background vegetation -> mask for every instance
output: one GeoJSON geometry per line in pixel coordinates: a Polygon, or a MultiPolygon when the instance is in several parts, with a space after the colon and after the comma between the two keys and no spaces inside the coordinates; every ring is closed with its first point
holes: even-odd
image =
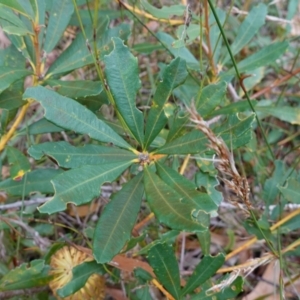
{"type": "Polygon", "coordinates": [[[255,1],[139,1],[27,0],[0,0],[1,49],[0,54],[1,163],[2,167],[0,218],[0,299],[105,299],[255,299],[299,299],[299,229],[300,225],[299,126],[300,122],[299,93],[299,9],[297,0],[267,2],[255,1]]]}

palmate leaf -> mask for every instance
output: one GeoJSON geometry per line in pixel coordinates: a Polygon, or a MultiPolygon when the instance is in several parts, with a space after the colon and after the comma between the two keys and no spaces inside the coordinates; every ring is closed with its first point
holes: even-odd
{"type": "Polygon", "coordinates": [[[175,88],[184,82],[188,74],[186,69],[186,65],[185,61],[180,58],[177,58],[170,63],[164,70],[161,81],[158,86],[153,99],[153,103],[150,110],[147,120],[146,128],[145,133],[145,137],[144,148],[147,149],[148,147],[161,130],[167,123],[167,118],[164,112],[164,106],[168,100],[174,88],[175,88]]]}
{"type": "Polygon", "coordinates": [[[183,197],[165,183],[155,174],[151,171],[149,167],[145,167],[145,171],[144,181],[147,201],[160,222],[164,223],[173,229],[190,231],[194,232],[207,230],[209,215],[203,216],[203,211],[199,210],[193,203],[184,201],[183,197]]]}
{"type": "Polygon", "coordinates": [[[207,139],[205,135],[201,132],[198,130],[193,130],[185,135],[166,143],[165,145],[155,151],[155,153],[164,154],[190,154],[199,153],[203,151],[207,148],[207,139]]]}
{"type": "Polygon", "coordinates": [[[44,46],[44,51],[49,54],[54,48],[60,39],[68,24],[74,11],[74,6],[71,0],[52,0],[52,6],[48,23],[47,28],[44,46]]]}
{"type": "Polygon", "coordinates": [[[140,82],[138,72],[137,59],[130,52],[128,48],[123,43],[123,41],[118,38],[112,38],[114,49],[110,54],[104,57],[106,79],[115,102],[118,112],[118,116],[122,123],[126,125],[128,129],[140,145],[143,145],[144,139],[144,121],[142,112],[138,110],[135,104],[137,100],[135,100],[137,92],[140,87],[140,82]]]}
{"type": "MultiPolygon", "coordinates": [[[[202,210],[206,213],[214,211],[217,209],[217,205],[214,202],[208,195],[208,194],[197,191],[197,186],[192,182],[174,170],[159,163],[156,163],[157,172],[160,178],[166,183],[175,191],[182,196],[186,200],[191,203],[194,203],[195,208],[202,210]]],[[[184,199],[182,202],[184,203],[184,199]]]]}
{"type": "Polygon", "coordinates": [[[183,290],[182,291],[182,295],[185,295],[191,292],[213,276],[216,272],[223,264],[225,260],[225,258],[223,254],[219,253],[218,255],[213,257],[209,255],[202,258],[200,262],[196,267],[192,275],[191,276],[188,280],[183,290]]]}
{"type": "Polygon", "coordinates": [[[50,194],[54,193],[53,187],[50,181],[58,175],[62,173],[62,170],[52,169],[39,169],[30,172],[19,181],[16,181],[12,179],[7,179],[1,182],[0,183],[0,190],[6,192],[10,195],[15,196],[22,196],[22,195],[26,196],[34,192],[38,192],[46,194],[50,194]]]}
{"type": "Polygon", "coordinates": [[[139,211],[144,191],[144,187],[142,181],[143,173],[140,173],[122,187],[120,191],[113,195],[111,201],[106,205],[96,226],[93,241],[93,253],[95,258],[98,263],[105,263],[110,261],[124,246],[129,239],[139,211]]]}
{"type": "Polygon", "coordinates": [[[75,147],[68,143],[64,141],[58,142],[48,142],[37,145],[31,146],[28,151],[29,154],[36,159],[40,159],[44,155],[50,156],[52,158],[58,163],[58,165],[64,168],[76,168],[85,165],[99,165],[102,163],[125,162],[131,161],[139,158],[132,152],[112,147],[108,147],[97,145],[93,145],[89,144],[82,147],[75,147]]]}
{"type": "Polygon", "coordinates": [[[88,165],[65,172],[53,179],[52,182],[55,192],[54,197],[38,208],[41,213],[46,213],[50,214],[65,210],[67,203],[72,203],[76,205],[80,205],[89,202],[100,194],[100,188],[103,183],[113,181],[127,168],[132,164],[131,160],[126,162],[109,163],[98,165],[88,165]]]}
{"type": "Polygon", "coordinates": [[[148,257],[149,262],[153,269],[153,270],[159,281],[175,299],[180,299],[180,278],[178,264],[175,256],[172,247],[164,243],[162,244],[160,243],[155,245],[150,249],[148,257]]]}
{"type": "Polygon", "coordinates": [[[90,137],[102,142],[112,143],[123,148],[131,149],[131,146],[127,143],[105,123],[96,117],[96,115],[82,105],[71,99],[60,95],[55,92],[43,87],[40,86],[36,87],[28,88],[23,95],[23,99],[33,99],[41,103],[45,110],[45,117],[50,121],[64,128],[76,131],[76,132],[89,135],[90,137]]]}

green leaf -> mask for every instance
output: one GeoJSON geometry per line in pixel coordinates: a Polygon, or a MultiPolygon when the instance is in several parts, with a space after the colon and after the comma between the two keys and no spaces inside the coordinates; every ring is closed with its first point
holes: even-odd
{"type": "Polygon", "coordinates": [[[190,203],[186,203],[182,202],[183,197],[180,195],[165,183],[146,166],[144,181],[147,200],[152,210],[160,221],[173,229],[182,230],[192,231],[193,232],[206,230],[207,219],[201,221],[198,217],[198,213],[202,211],[198,209],[194,205],[190,203]]]}
{"type": "Polygon", "coordinates": [[[75,147],[68,143],[64,141],[58,142],[48,142],[37,145],[31,146],[28,151],[29,154],[36,159],[41,159],[43,155],[49,156],[55,160],[60,167],[67,168],[76,168],[85,165],[99,165],[103,163],[123,162],[135,160],[139,158],[135,154],[129,151],[124,150],[112,147],[108,147],[96,145],[87,144],[82,147],[75,147]]]}
{"type": "Polygon", "coordinates": [[[57,290],[58,297],[59,296],[63,298],[69,296],[73,294],[85,286],[86,283],[90,276],[96,273],[104,273],[104,267],[98,264],[94,261],[89,261],[91,262],[84,262],[76,266],[72,269],[72,279],[65,285],[61,288],[57,290]]]}
{"type": "Polygon", "coordinates": [[[221,81],[215,84],[211,84],[203,88],[200,93],[199,96],[196,101],[196,106],[197,110],[201,116],[205,118],[208,114],[212,112],[225,98],[227,89],[227,85],[225,81],[221,81]]]}
{"type": "MultiPolygon", "coordinates": [[[[65,130],[61,127],[56,126],[56,125],[49,121],[45,118],[43,118],[38,121],[28,126],[28,133],[31,135],[33,135],[47,133],[60,132],[65,130]]],[[[25,133],[27,134],[27,130],[25,133]]]]}
{"type": "Polygon", "coordinates": [[[141,0],[141,3],[142,5],[145,9],[147,11],[153,16],[159,19],[167,19],[169,20],[171,16],[175,15],[178,16],[183,16],[187,6],[181,5],[163,6],[163,7],[159,9],[151,5],[145,0],[141,0]]]}
{"type": "Polygon", "coordinates": [[[165,68],[163,72],[162,79],[159,84],[155,93],[153,101],[147,120],[146,128],[145,133],[145,144],[144,146],[146,150],[151,143],[161,130],[165,126],[167,122],[167,118],[164,112],[164,107],[172,93],[173,89],[183,83],[186,78],[188,74],[186,68],[186,62],[180,58],[177,58],[171,62],[168,67],[165,68]]]}
{"type": "Polygon", "coordinates": [[[140,43],[136,44],[131,48],[135,51],[139,53],[146,54],[151,54],[153,51],[158,50],[162,50],[165,48],[161,45],[159,44],[155,44],[144,42],[146,43],[140,43]]]}
{"type": "MultiPolygon", "coordinates": [[[[214,16],[211,12],[209,15],[209,24],[210,28],[209,33],[210,35],[211,49],[213,49],[213,58],[216,66],[218,64],[221,51],[222,47],[222,42],[221,33],[214,16]]],[[[217,14],[217,16],[221,24],[225,24],[226,16],[227,16],[227,12],[215,6],[215,10],[217,14]]]]}
{"type": "Polygon", "coordinates": [[[286,200],[287,200],[292,203],[300,204],[300,182],[298,181],[294,178],[289,178],[284,186],[278,186],[278,188],[286,200]]]}
{"type": "MultiPolygon", "coordinates": [[[[51,66],[47,72],[47,78],[53,75],[73,71],[71,70],[77,69],[90,64],[94,63],[94,59],[86,46],[86,40],[82,34],[78,34],[76,38],[72,43],[59,57],[51,66]]],[[[110,53],[113,48],[113,44],[110,38],[117,36],[126,41],[130,33],[130,29],[129,24],[121,24],[113,28],[106,29],[108,22],[107,18],[103,18],[99,30],[100,36],[98,36],[97,47],[99,54],[99,59],[102,60],[104,56],[110,53]]]]}
{"type": "Polygon", "coordinates": [[[75,99],[83,97],[99,95],[102,91],[103,90],[102,85],[100,81],[80,80],[69,81],[59,80],[48,80],[45,82],[51,86],[56,88],[56,92],[64,96],[71,97],[69,98],[75,99]]]}
{"type": "Polygon", "coordinates": [[[15,26],[11,25],[13,26],[6,26],[2,27],[2,28],[5,33],[19,36],[30,35],[34,35],[30,32],[32,31],[27,30],[26,28],[22,28],[15,26]]]}
{"type": "Polygon", "coordinates": [[[264,113],[264,114],[273,116],[281,120],[289,123],[295,125],[300,125],[300,108],[298,107],[283,106],[279,107],[269,106],[258,106],[260,105],[256,106],[256,111],[264,113]]]}
{"type": "Polygon", "coordinates": [[[7,133],[5,132],[9,123],[15,118],[18,112],[18,109],[14,109],[10,110],[3,110],[0,116],[1,117],[0,130],[1,135],[3,135],[7,133]]]}
{"type": "Polygon", "coordinates": [[[111,200],[105,207],[96,226],[93,241],[93,254],[98,263],[105,263],[110,261],[115,255],[119,253],[129,239],[139,211],[144,191],[144,188],[142,183],[143,173],[141,173],[122,186],[121,190],[112,196],[111,200]]]}
{"type": "Polygon", "coordinates": [[[186,129],[187,125],[190,121],[190,116],[186,112],[180,111],[178,113],[174,114],[173,119],[171,125],[169,125],[170,131],[169,129],[169,133],[167,137],[167,142],[170,142],[176,139],[186,133],[186,129]]]}
{"type": "Polygon", "coordinates": [[[180,299],[180,277],[178,265],[173,249],[168,244],[162,243],[164,244],[158,244],[152,247],[149,252],[148,258],[149,262],[152,267],[155,274],[159,281],[166,289],[175,299],[180,299]]]}
{"type": "Polygon", "coordinates": [[[192,292],[193,291],[198,287],[204,283],[214,275],[219,268],[223,265],[225,261],[225,257],[223,254],[219,253],[218,255],[213,257],[209,255],[202,258],[200,262],[196,267],[192,275],[191,275],[182,291],[182,295],[185,295],[192,292]]]}
{"type": "Polygon", "coordinates": [[[73,0],[52,0],[52,7],[50,13],[49,11],[50,16],[48,22],[45,40],[44,49],[45,53],[50,53],[54,48],[60,39],[68,24],[74,11],[74,7],[72,1],[73,0]]]}
{"type": "Polygon", "coordinates": [[[184,203],[188,203],[198,209],[203,211],[204,213],[208,213],[214,211],[218,208],[216,204],[213,201],[206,193],[202,193],[197,190],[197,186],[192,182],[174,170],[159,163],[156,163],[157,172],[159,176],[164,182],[168,184],[171,189],[175,191],[179,194],[185,199],[180,202],[184,203]]]}
{"type": "Polygon", "coordinates": [[[177,28],[176,33],[178,40],[174,41],[172,45],[174,48],[178,48],[183,47],[192,43],[195,39],[199,37],[199,31],[200,33],[199,25],[197,24],[190,24],[187,28],[185,25],[181,25],[177,28]]]}
{"type": "Polygon", "coordinates": [[[190,107],[192,100],[195,99],[195,96],[198,95],[199,89],[199,84],[194,81],[196,80],[189,75],[184,83],[175,89],[174,88],[173,94],[185,104],[186,106],[190,107]]]}
{"type": "MultiPolygon", "coordinates": [[[[241,25],[242,26],[239,26],[237,35],[234,40],[234,41],[231,46],[231,50],[234,56],[236,54],[247,45],[248,45],[251,40],[258,31],[264,24],[265,22],[265,18],[267,14],[267,6],[263,3],[261,3],[254,7],[253,7],[241,25]]],[[[229,59],[229,55],[228,54],[224,60],[223,60],[222,64],[224,65],[229,59]]]]}
{"type": "Polygon", "coordinates": [[[23,177],[21,181],[15,181],[11,179],[7,179],[1,182],[0,183],[0,190],[2,190],[13,196],[22,196],[22,195],[26,196],[34,192],[38,192],[46,194],[50,194],[54,193],[54,190],[50,180],[63,172],[61,170],[51,169],[39,169],[28,173],[26,177],[23,177]]]}
{"type": "Polygon", "coordinates": [[[11,85],[11,84],[20,79],[31,74],[31,71],[25,69],[21,67],[16,67],[12,68],[12,67],[1,66],[0,71],[0,93],[1,93],[11,85]]]}
{"type": "Polygon", "coordinates": [[[150,293],[150,289],[149,286],[143,286],[139,287],[140,288],[134,290],[135,293],[137,298],[135,299],[138,300],[153,300],[153,299],[150,293]]]}
{"type": "Polygon", "coordinates": [[[180,231],[176,230],[172,230],[168,231],[166,233],[160,234],[159,239],[154,240],[150,243],[148,244],[136,253],[138,255],[148,254],[150,248],[159,243],[166,243],[171,244],[175,242],[176,238],[180,233],[180,231]]]}
{"type": "Polygon", "coordinates": [[[14,68],[19,67],[17,68],[24,67],[25,70],[25,59],[22,54],[14,45],[10,45],[10,46],[4,49],[0,49],[0,64],[1,68],[3,66],[11,68],[14,68]]]}
{"type": "Polygon", "coordinates": [[[168,34],[164,32],[158,32],[156,35],[157,37],[162,43],[172,54],[175,58],[179,57],[185,60],[189,68],[196,69],[194,70],[199,70],[199,63],[198,61],[189,50],[185,47],[177,48],[173,48],[172,44],[176,41],[173,37],[168,34]]]}
{"type": "Polygon", "coordinates": [[[131,237],[127,243],[126,242],[126,247],[123,247],[122,252],[123,253],[125,253],[134,248],[138,245],[145,240],[146,236],[146,233],[144,233],[136,237],[131,237]]]}
{"type": "Polygon", "coordinates": [[[50,266],[46,265],[43,259],[38,259],[30,262],[30,266],[26,263],[24,263],[18,267],[12,270],[1,278],[0,283],[0,290],[2,291],[17,290],[46,285],[52,278],[48,274],[50,270],[50,266]]]}
{"type": "Polygon", "coordinates": [[[199,171],[196,175],[196,184],[199,188],[204,187],[208,194],[213,200],[217,206],[219,206],[223,200],[223,196],[222,192],[219,191],[214,188],[220,184],[217,178],[217,174],[216,176],[210,176],[210,174],[199,171]]]}
{"type": "Polygon", "coordinates": [[[12,110],[16,108],[18,108],[24,105],[25,103],[26,102],[22,101],[22,93],[15,91],[6,90],[0,94],[0,107],[1,109],[12,110]]]}
{"type": "Polygon", "coordinates": [[[110,182],[114,180],[127,168],[132,164],[131,160],[126,162],[110,163],[98,165],[88,165],[65,172],[53,179],[52,182],[55,192],[54,197],[38,208],[41,213],[46,213],[50,214],[65,210],[67,203],[72,203],[76,205],[84,204],[89,202],[100,194],[100,187],[106,182],[110,182]]]}
{"type": "Polygon", "coordinates": [[[276,198],[279,194],[279,190],[278,186],[282,186],[285,181],[286,180],[289,173],[286,170],[284,162],[280,160],[275,160],[274,162],[275,168],[271,177],[270,177],[265,181],[263,189],[263,198],[267,206],[274,204],[276,200],[276,198]]]}
{"type": "Polygon", "coordinates": [[[169,142],[168,142],[163,146],[155,151],[155,153],[164,154],[190,154],[199,153],[207,149],[207,139],[205,135],[203,133],[198,130],[193,130],[185,135],[169,142]]]}
{"type": "MultiPolygon", "coordinates": [[[[287,49],[289,45],[288,41],[282,41],[284,42],[279,42],[271,44],[266,46],[261,50],[254,54],[248,57],[239,63],[238,63],[237,67],[238,67],[240,73],[242,73],[257,69],[257,68],[268,65],[275,62],[287,49]]],[[[232,68],[225,74],[235,74],[235,70],[232,68]]]]}
{"type": "MultiPolygon", "coordinates": [[[[234,114],[236,113],[245,111],[250,110],[249,102],[246,100],[240,100],[240,101],[232,103],[214,111],[209,114],[209,117],[211,117],[219,115],[234,114]]],[[[259,101],[254,100],[250,100],[253,106],[254,108],[258,102],[259,101]]]]}
{"type": "Polygon", "coordinates": [[[15,28],[16,32],[22,32],[25,34],[29,34],[33,35],[33,33],[30,28],[26,28],[26,26],[18,16],[10,9],[2,5],[0,5],[0,22],[2,26],[3,31],[9,34],[16,34],[13,28],[15,28]],[[3,19],[7,21],[7,22],[2,23],[3,19]]]}
{"type": "Polygon", "coordinates": [[[135,105],[136,101],[136,94],[140,87],[140,82],[138,72],[137,59],[130,52],[128,48],[123,43],[123,41],[118,38],[112,38],[114,49],[110,54],[104,57],[106,79],[118,110],[119,119],[126,125],[128,129],[141,146],[143,145],[144,137],[144,124],[143,115],[141,111],[137,109],[135,105]]]}
{"type": "Polygon", "coordinates": [[[14,180],[20,180],[24,175],[25,174],[30,171],[31,167],[29,162],[27,158],[24,155],[24,154],[17,149],[9,146],[6,148],[7,150],[8,161],[11,166],[10,169],[10,177],[14,180]]]}
{"type": "MultiPolygon", "coordinates": [[[[6,50],[9,50],[11,61],[14,59],[13,64],[5,64],[6,66],[10,66],[10,69],[12,66],[16,66],[19,67],[24,65],[24,69],[25,67],[25,58],[30,62],[32,62],[31,58],[26,47],[23,37],[16,36],[14,35],[10,35],[9,38],[13,45],[1,51],[2,52],[6,50]],[[22,64],[19,63],[20,59],[15,59],[18,57],[22,57],[22,64]],[[18,54],[20,55],[16,55],[11,51],[18,51],[18,54]]],[[[6,21],[4,20],[1,21],[2,27],[4,23],[5,24],[6,21]]]]}
{"type": "Polygon", "coordinates": [[[61,96],[55,92],[43,87],[39,86],[37,87],[28,88],[23,95],[23,99],[33,99],[41,103],[45,110],[45,117],[52,122],[67,129],[73,130],[79,133],[86,134],[93,138],[102,142],[108,142],[124,148],[131,149],[131,146],[128,144],[116,133],[107,125],[99,119],[89,110],[75,101],[69,98],[61,96]]]}
{"type": "Polygon", "coordinates": [[[202,232],[198,232],[197,234],[197,238],[198,238],[203,255],[208,255],[210,254],[211,240],[211,234],[209,229],[207,230],[202,232]]]}
{"type": "Polygon", "coordinates": [[[28,7],[30,7],[30,4],[26,4],[26,1],[21,1],[22,3],[21,5],[19,0],[0,0],[0,4],[1,4],[14,10],[32,20],[34,19],[33,12],[31,8],[29,11],[28,7]]]}
{"type": "Polygon", "coordinates": [[[252,138],[252,126],[255,119],[255,114],[251,112],[247,117],[240,119],[238,114],[230,115],[226,123],[219,127],[214,130],[215,134],[221,136],[227,145],[230,150],[235,149],[244,145],[248,143],[252,138]]]}
{"type": "MultiPolygon", "coordinates": [[[[238,293],[239,295],[242,291],[243,287],[243,279],[240,275],[238,278],[234,280],[235,281],[228,286],[227,286],[223,289],[215,289],[218,291],[215,293],[211,292],[213,291],[208,292],[207,290],[208,288],[204,289],[198,294],[195,295],[190,298],[190,300],[220,300],[237,299],[238,293]]],[[[226,283],[227,279],[228,278],[224,278],[224,283],[226,283]]]]}
{"type": "MultiPolygon", "coordinates": [[[[96,18],[100,21],[100,20],[105,18],[109,18],[110,21],[124,16],[125,17],[132,17],[132,15],[126,10],[118,10],[113,8],[111,9],[107,9],[106,9],[105,5],[101,6],[101,10],[96,11],[96,18]]],[[[86,26],[92,26],[93,19],[91,21],[90,12],[93,17],[95,16],[95,10],[90,5],[90,10],[86,9],[83,8],[79,10],[79,14],[83,25],[86,26]]],[[[80,25],[79,20],[76,13],[72,15],[69,25],[79,27],[80,25]]],[[[77,6],[86,4],[85,0],[80,5],[78,1],[76,1],[77,6]]]]}

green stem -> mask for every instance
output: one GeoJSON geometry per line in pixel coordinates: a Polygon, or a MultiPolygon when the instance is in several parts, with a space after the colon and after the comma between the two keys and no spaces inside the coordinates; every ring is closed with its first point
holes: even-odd
{"type": "Polygon", "coordinates": [[[275,158],[270,146],[270,145],[267,140],[267,138],[263,129],[260,121],[258,117],[257,116],[256,112],[252,103],[251,103],[249,95],[243,84],[243,78],[240,73],[237,66],[235,59],[232,52],[228,41],[219,19],[213,5],[212,0],[207,0],[209,3],[211,9],[216,21],[224,41],[228,52],[232,61],[234,68],[242,88],[244,92],[249,105],[251,109],[255,114],[255,117],[258,125],[262,133],[264,140],[267,145],[269,152],[273,160],[275,160],[275,158]]]}

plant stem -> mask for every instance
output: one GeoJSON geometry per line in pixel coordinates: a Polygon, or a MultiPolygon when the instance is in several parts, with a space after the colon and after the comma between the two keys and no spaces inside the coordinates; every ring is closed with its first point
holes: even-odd
{"type": "MultiPolygon", "coordinates": [[[[257,237],[253,237],[252,239],[246,242],[242,245],[231,252],[226,256],[226,261],[240,252],[246,249],[253,244],[258,240],[257,237]]],[[[270,228],[271,232],[275,231],[275,230],[288,221],[294,217],[298,215],[300,215],[300,208],[292,212],[288,215],[276,223],[270,228]]]]}
{"type": "Polygon", "coordinates": [[[249,105],[251,109],[255,114],[255,117],[258,125],[262,133],[262,135],[267,146],[270,154],[273,160],[275,160],[275,158],[268,141],[259,119],[257,116],[256,112],[252,103],[251,103],[249,95],[243,84],[243,79],[244,81],[245,77],[242,77],[237,67],[237,65],[232,52],[228,41],[219,19],[213,5],[212,0],[207,0],[213,13],[226,46],[228,52],[230,56],[240,84],[243,90],[249,105]]]}

